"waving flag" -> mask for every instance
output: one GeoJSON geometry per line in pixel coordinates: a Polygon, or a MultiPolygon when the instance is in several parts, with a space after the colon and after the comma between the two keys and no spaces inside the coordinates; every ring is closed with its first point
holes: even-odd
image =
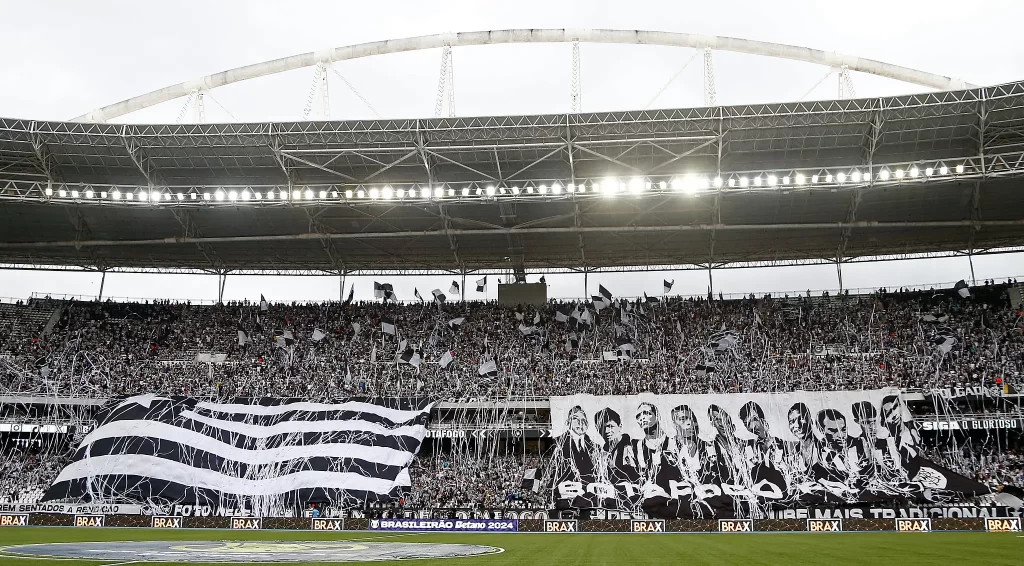
{"type": "Polygon", "coordinates": [[[962,279],[955,284],[954,289],[961,298],[966,298],[970,297],[970,291],[968,286],[965,281],[962,279]]]}
{"type": "Polygon", "coordinates": [[[431,292],[433,296],[436,303],[444,303],[447,299],[446,295],[442,293],[440,289],[435,289],[431,292]]]}
{"type": "Polygon", "coordinates": [[[476,290],[479,294],[480,292],[485,293],[487,292],[487,277],[485,277],[476,281],[476,290]]]}
{"type": "Polygon", "coordinates": [[[663,280],[663,287],[664,291],[663,294],[668,294],[671,290],[674,285],[674,280],[671,281],[667,280],[663,280]]]}
{"type": "Polygon", "coordinates": [[[411,485],[408,467],[425,437],[431,404],[426,399],[354,399],[333,405],[285,399],[260,399],[214,403],[191,398],[168,398],[147,394],[109,403],[98,415],[98,426],[83,439],[71,464],[62,470],[44,496],[44,500],[94,501],[101,498],[142,504],[150,502],[217,505],[226,508],[251,508],[255,515],[273,516],[306,502],[331,502],[336,505],[395,500],[411,485]]]}
{"type": "Polygon", "coordinates": [[[414,294],[415,298],[421,301],[423,301],[424,300],[422,296],[420,294],[417,287],[416,289],[414,286],[414,294]]]}
{"type": "Polygon", "coordinates": [[[460,287],[458,282],[453,280],[453,281],[449,290],[449,293],[455,295],[459,294],[460,290],[460,287]]]}
{"type": "Polygon", "coordinates": [[[396,335],[396,327],[394,319],[387,316],[382,316],[381,318],[382,332],[392,335],[396,335]]]}
{"type": "Polygon", "coordinates": [[[260,311],[263,312],[267,312],[269,309],[269,304],[265,298],[263,294],[261,294],[260,305],[260,311]]]}

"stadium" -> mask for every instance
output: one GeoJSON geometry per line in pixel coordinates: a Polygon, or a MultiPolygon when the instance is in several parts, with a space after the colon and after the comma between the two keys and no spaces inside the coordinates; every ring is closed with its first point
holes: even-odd
{"type": "Polygon", "coordinates": [[[65,122],[0,117],[0,264],[5,270],[100,273],[100,292],[61,297],[38,294],[0,302],[0,433],[4,454],[0,512],[0,560],[3,564],[338,563],[416,559],[474,564],[835,563],[875,562],[1016,564],[1021,554],[1024,474],[1020,396],[1024,383],[1024,290],[1011,270],[996,279],[974,279],[974,259],[1018,254],[1024,245],[1024,81],[983,86],[883,62],[776,43],[692,34],[608,29],[514,29],[422,36],[353,45],[239,67],[116,102],[65,122]],[[313,68],[305,116],[329,117],[327,83],[336,62],[422,50],[442,53],[435,118],[206,123],[202,110],[213,89],[271,74],[313,68]],[[572,55],[571,112],[534,115],[455,116],[453,62],[455,48],[518,43],[563,44],[572,55]],[[580,43],[654,45],[694,49],[704,64],[704,106],[608,112],[581,111],[580,43]],[[712,51],[777,57],[835,68],[840,92],[833,100],[716,105],[712,51]],[[948,284],[862,290],[843,287],[844,267],[938,257],[965,257],[971,272],[948,284]],[[722,294],[714,276],[728,269],[803,265],[834,266],[838,288],[823,292],[722,294]],[[106,298],[102,282],[121,273],[216,275],[216,302],[106,298]],[[227,280],[250,275],[336,278],[336,300],[226,299],[227,280]],[[923,93],[865,98],[853,97],[852,72],[904,81],[923,93]],[[112,121],[171,100],[195,123],[121,123],[112,121]],[[610,283],[612,274],[666,273],[656,288],[610,283]],[[581,294],[552,297],[547,278],[582,276],[581,294]],[[681,292],[674,276],[697,273],[708,282],[699,293],[681,292]],[[401,297],[398,281],[411,276],[430,284],[401,297]]]}

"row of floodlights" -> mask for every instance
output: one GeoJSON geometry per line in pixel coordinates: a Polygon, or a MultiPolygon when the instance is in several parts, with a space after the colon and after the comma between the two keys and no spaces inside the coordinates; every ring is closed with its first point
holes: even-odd
{"type": "MultiPolygon", "coordinates": [[[[456,197],[535,194],[552,195],[583,193],[603,194],[610,197],[621,192],[639,194],[654,188],[694,194],[699,191],[726,186],[732,188],[802,186],[824,183],[828,184],[861,183],[870,181],[870,174],[855,169],[848,173],[843,172],[807,175],[800,173],[789,175],[762,174],[751,177],[744,175],[733,175],[724,180],[721,176],[688,175],[654,183],[642,177],[631,178],[628,182],[615,178],[607,178],[591,182],[588,188],[586,183],[562,185],[556,181],[550,185],[499,187],[489,185],[483,188],[424,187],[406,189],[389,187],[364,189],[328,190],[270,190],[265,193],[249,189],[208,192],[170,192],[158,190],[133,192],[114,189],[106,191],[59,189],[56,194],[61,198],[79,199],[81,194],[87,199],[133,200],[157,202],[164,201],[257,201],[318,200],[337,199],[343,195],[345,199],[365,199],[378,200],[456,197]]],[[[922,170],[915,165],[906,170],[882,168],[877,174],[877,180],[884,182],[898,180],[950,175],[950,168],[943,164],[939,168],[928,167],[922,170]]],[[[957,164],[953,169],[957,175],[965,173],[965,164],[957,164]]],[[[46,188],[45,195],[52,198],[54,192],[51,188],[46,188]]]]}

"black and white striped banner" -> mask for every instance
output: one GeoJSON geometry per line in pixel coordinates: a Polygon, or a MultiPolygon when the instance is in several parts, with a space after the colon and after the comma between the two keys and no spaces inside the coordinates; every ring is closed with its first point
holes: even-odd
{"type": "Polygon", "coordinates": [[[98,501],[129,501],[143,503],[214,504],[225,507],[246,508],[259,513],[271,513],[309,502],[387,501],[398,497],[411,485],[408,468],[425,435],[431,404],[425,399],[355,399],[333,404],[277,399],[255,399],[250,402],[212,403],[189,398],[167,398],[146,394],[110,403],[98,417],[99,426],[84,438],[73,462],[59,474],[43,500],[98,501]]]}

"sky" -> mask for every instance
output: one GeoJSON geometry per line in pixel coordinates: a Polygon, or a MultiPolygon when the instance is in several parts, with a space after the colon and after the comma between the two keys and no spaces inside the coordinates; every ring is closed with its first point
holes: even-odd
{"type": "MultiPolygon", "coordinates": [[[[602,28],[658,30],[729,36],[798,45],[880,60],[985,85],[1024,79],[1024,49],[1018,33],[991,23],[1024,21],[1024,2],[1013,0],[965,3],[941,0],[888,2],[756,1],[721,0],[714,2],[658,1],[378,1],[374,2],[186,1],[171,2],[40,0],[32,2],[0,2],[5,52],[0,65],[0,115],[62,121],[122,99],[226,69],[293,54],[370,41],[449,32],[519,28],[602,28]]],[[[563,113],[570,109],[570,45],[485,46],[454,49],[456,115],[563,113]]],[[[582,104],[584,112],[698,106],[703,103],[702,60],[691,49],[645,46],[581,45],[582,104]]],[[[331,119],[402,118],[433,116],[440,64],[440,49],[336,63],[329,77],[331,119]],[[345,86],[338,74],[354,86],[359,96],[345,86]]],[[[803,63],[715,51],[715,83],[719,105],[837,97],[837,77],[826,68],[803,63]]],[[[215,89],[206,99],[207,122],[302,120],[314,71],[303,69],[215,89]]],[[[972,278],[968,259],[956,258],[844,265],[843,280],[848,289],[950,282],[972,278]]],[[[673,293],[704,294],[709,286],[706,271],[591,275],[584,291],[582,275],[548,275],[550,297],[575,297],[592,294],[601,283],[620,296],[661,293],[661,279],[677,280],[673,293]]],[[[715,270],[714,292],[735,293],[836,289],[839,282],[833,265],[782,268],[715,270]]],[[[216,300],[216,276],[113,273],[104,282],[104,297],[216,300]]],[[[228,276],[224,299],[312,300],[337,299],[338,277],[228,276]]],[[[99,294],[99,274],[0,270],[0,297],[26,298],[33,293],[87,297],[99,294]]],[[[1003,278],[1024,273],[1021,253],[973,258],[975,279],[1003,278]]],[[[854,72],[856,96],[886,96],[927,90],[916,86],[854,72]]],[[[129,123],[189,121],[193,113],[177,99],[116,120],[129,123]]],[[[392,277],[399,299],[412,299],[413,290],[448,289],[451,277],[392,277]]],[[[372,297],[372,278],[348,277],[359,299],[372,297]]],[[[487,298],[497,296],[493,276],[487,298]]],[[[320,118],[320,108],[314,108],[309,118],[320,118]]],[[[470,291],[466,298],[484,298],[470,291]]]]}

